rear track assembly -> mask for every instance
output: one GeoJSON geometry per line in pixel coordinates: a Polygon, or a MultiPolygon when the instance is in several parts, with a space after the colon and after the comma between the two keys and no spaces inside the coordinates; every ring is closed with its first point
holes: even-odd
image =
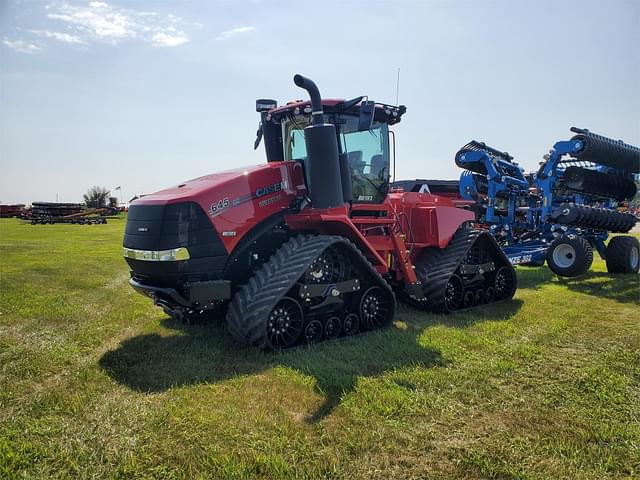
{"type": "Polygon", "coordinates": [[[485,232],[460,228],[445,249],[428,248],[416,261],[416,274],[425,287],[426,301],[420,303],[424,308],[444,312],[451,312],[483,304],[511,298],[516,291],[516,275],[513,267],[492,236],[485,232]]]}

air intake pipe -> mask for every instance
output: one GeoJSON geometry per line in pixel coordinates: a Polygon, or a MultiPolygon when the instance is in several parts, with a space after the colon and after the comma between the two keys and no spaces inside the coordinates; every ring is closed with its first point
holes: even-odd
{"type": "Polygon", "coordinates": [[[304,163],[307,183],[307,188],[312,205],[316,208],[332,208],[344,204],[336,130],[333,124],[324,123],[324,119],[321,98],[318,88],[313,81],[297,73],[294,77],[294,83],[308,92],[312,107],[312,124],[304,129],[307,159],[304,163]]]}

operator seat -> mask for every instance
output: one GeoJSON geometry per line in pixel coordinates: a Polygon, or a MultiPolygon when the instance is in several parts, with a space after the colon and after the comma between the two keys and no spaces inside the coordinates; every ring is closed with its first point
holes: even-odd
{"type": "Polygon", "coordinates": [[[382,179],[382,175],[384,175],[384,171],[386,168],[386,164],[384,156],[380,154],[372,156],[371,162],[370,173],[374,176],[382,179]]]}
{"type": "Polygon", "coordinates": [[[362,151],[353,151],[348,153],[348,158],[347,156],[349,167],[353,174],[363,174],[364,172],[365,163],[362,159],[363,153],[362,151]]]}

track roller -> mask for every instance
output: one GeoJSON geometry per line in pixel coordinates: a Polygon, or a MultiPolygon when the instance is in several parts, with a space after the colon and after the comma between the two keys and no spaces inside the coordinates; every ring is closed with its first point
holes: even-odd
{"type": "Polygon", "coordinates": [[[606,250],[606,259],[607,271],[610,273],[638,273],[640,269],[640,243],[637,238],[629,236],[616,236],[610,240],[606,250]]]}
{"type": "Polygon", "coordinates": [[[342,324],[339,317],[333,316],[328,319],[325,324],[324,329],[325,339],[334,339],[339,337],[342,331],[342,324]]]}
{"type": "Polygon", "coordinates": [[[307,323],[304,332],[304,337],[306,342],[311,344],[319,342],[322,338],[324,333],[322,323],[318,320],[312,320],[307,323]]]}
{"type": "Polygon", "coordinates": [[[495,288],[491,286],[488,286],[485,291],[484,295],[485,297],[485,301],[488,303],[494,302],[496,297],[495,288]]]}
{"type": "Polygon", "coordinates": [[[343,323],[343,331],[344,335],[349,336],[356,334],[359,330],[359,319],[356,314],[350,313],[345,316],[343,323]]]}

